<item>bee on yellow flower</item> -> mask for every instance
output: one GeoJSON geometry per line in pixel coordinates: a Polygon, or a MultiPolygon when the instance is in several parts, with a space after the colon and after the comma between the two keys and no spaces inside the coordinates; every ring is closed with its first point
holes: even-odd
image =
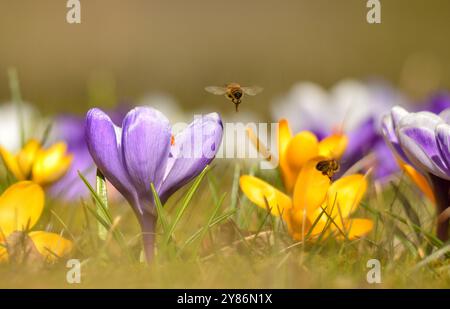
{"type": "Polygon", "coordinates": [[[0,198],[0,262],[5,262],[13,260],[29,261],[31,258],[33,263],[37,261],[50,262],[54,262],[60,257],[64,256],[71,252],[73,245],[71,241],[64,238],[57,234],[44,231],[30,231],[37,223],[44,209],[45,197],[42,187],[37,184],[30,181],[21,181],[14,184],[4,191],[0,198]]]}
{"type": "Polygon", "coordinates": [[[372,221],[367,219],[354,219],[350,217],[357,208],[366,191],[367,181],[364,175],[356,174],[343,177],[335,181],[331,179],[330,175],[317,168],[322,161],[337,160],[343,155],[348,141],[346,136],[339,132],[319,141],[313,133],[308,131],[303,131],[293,136],[286,120],[281,120],[279,124],[278,139],[278,157],[280,170],[286,193],[282,192],[264,181],[254,176],[244,175],[240,177],[240,187],[250,201],[265,209],[269,208],[272,215],[281,217],[286,222],[290,235],[296,240],[303,240],[306,232],[313,236],[322,233],[328,224],[330,231],[337,233],[338,237],[345,237],[351,239],[363,236],[371,230],[373,225],[372,221]]]}
{"type": "Polygon", "coordinates": [[[0,154],[6,167],[17,180],[31,180],[41,185],[48,185],[58,180],[66,173],[70,166],[73,158],[71,154],[67,154],[67,145],[63,142],[59,142],[52,145],[45,150],[38,141],[34,139],[30,139],[25,145],[16,155],[13,154],[3,147],[0,146],[0,154]]]}

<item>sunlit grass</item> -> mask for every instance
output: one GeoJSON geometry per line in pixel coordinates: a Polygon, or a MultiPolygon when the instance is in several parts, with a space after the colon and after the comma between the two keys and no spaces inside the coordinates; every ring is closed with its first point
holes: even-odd
{"type": "MultiPolygon", "coordinates": [[[[254,174],[273,183],[280,183],[276,171],[260,172],[252,165],[239,165],[225,161],[217,161],[163,205],[156,203],[159,215],[155,261],[149,266],[144,262],[139,227],[130,207],[123,201],[109,201],[106,208],[104,199],[95,192],[96,184],[91,184],[93,196],[67,206],[48,198],[45,214],[39,223],[40,228],[61,232],[75,243],[75,251],[71,256],[82,261],[82,278],[80,284],[67,284],[65,260],[41,270],[32,270],[16,265],[0,265],[1,287],[65,287],[180,288],[391,288],[421,288],[450,287],[450,246],[442,244],[434,235],[435,212],[431,204],[424,199],[412,185],[400,176],[385,184],[372,186],[357,214],[375,220],[374,230],[364,239],[339,241],[325,236],[298,242],[291,239],[283,222],[250,203],[241,193],[237,184],[240,174],[254,174]],[[367,263],[371,259],[378,259],[381,263],[382,284],[369,284],[366,279],[367,263]],[[103,237],[98,223],[107,231],[103,237]],[[97,212],[100,206],[103,213],[97,212]]],[[[6,178],[0,187],[5,188],[6,178]]]]}

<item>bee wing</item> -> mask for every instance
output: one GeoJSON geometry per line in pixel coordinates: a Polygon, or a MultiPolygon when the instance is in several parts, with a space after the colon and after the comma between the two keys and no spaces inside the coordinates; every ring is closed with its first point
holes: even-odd
{"type": "Polygon", "coordinates": [[[243,92],[247,95],[253,96],[258,94],[263,91],[263,88],[258,86],[253,86],[251,87],[242,87],[243,92]]]}
{"type": "Polygon", "coordinates": [[[207,86],[209,87],[205,87],[205,90],[210,93],[217,95],[224,95],[226,93],[227,89],[225,87],[211,86],[207,86]]]}

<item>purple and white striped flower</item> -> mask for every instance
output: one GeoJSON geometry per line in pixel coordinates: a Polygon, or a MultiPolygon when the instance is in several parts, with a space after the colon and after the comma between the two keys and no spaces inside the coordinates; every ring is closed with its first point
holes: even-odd
{"type": "MultiPolygon", "coordinates": [[[[420,171],[428,179],[433,191],[436,201],[438,214],[442,214],[450,205],[450,116],[450,109],[446,109],[438,115],[425,111],[414,113],[410,113],[401,107],[395,106],[391,111],[390,115],[386,115],[383,120],[383,133],[387,142],[400,158],[420,171]]],[[[443,240],[448,240],[448,231],[449,217],[443,218],[439,217],[437,236],[443,240]]]]}

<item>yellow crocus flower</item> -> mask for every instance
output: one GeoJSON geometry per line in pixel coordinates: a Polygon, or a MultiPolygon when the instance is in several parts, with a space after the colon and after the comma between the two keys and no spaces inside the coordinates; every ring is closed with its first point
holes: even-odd
{"type": "Polygon", "coordinates": [[[373,228],[373,222],[367,219],[351,218],[352,214],[358,207],[367,187],[367,181],[364,175],[358,174],[348,175],[333,182],[315,168],[318,162],[325,159],[325,157],[315,157],[304,164],[295,182],[292,195],[285,194],[264,181],[253,176],[245,175],[240,177],[240,187],[250,201],[265,209],[270,209],[272,215],[279,216],[285,221],[291,236],[296,240],[303,240],[308,231],[313,236],[320,234],[329,223],[328,230],[339,238],[345,237],[349,239],[355,239],[368,233],[373,228]],[[314,226],[313,231],[309,230],[314,226]]]}
{"type": "Polygon", "coordinates": [[[58,180],[66,173],[69,168],[73,158],[71,154],[67,154],[67,145],[63,142],[59,142],[54,144],[47,149],[42,148],[39,142],[35,139],[31,139],[26,144],[19,152],[17,155],[14,155],[5,148],[0,146],[0,154],[7,169],[14,175],[17,180],[31,180],[42,185],[48,185],[58,180]]]}
{"type": "Polygon", "coordinates": [[[394,155],[396,158],[397,163],[399,166],[413,182],[428,199],[434,204],[436,203],[435,197],[431,186],[429,180],[412,166],[401,159],[398,156],[394,155]]]}
{"type": "Polygon", "coordinates": [[[72,242],[62,237],[57,234],[43,231],[30,231],[38,221],[44,209],[45,197],[42,187],[37,184],[30,181],[21,181],[14,184],[4,191],[0,198],[0,262],[5,262],[9,260],[8,249],[8,238],[15,232],[21,232],[26,234],[32,242],[35,248],[46,261],[51,262],[67,254],[72,250],[73,246],[72,242]]]}
{"type": "MultiPolygon", "coordinates": [[[[278,132],[278,160],[286,194],[260,179],[247,175],[241,176],[240,185],[243,192],[253,203],[265,209],[269,207],[272,215],[281,216],[287,224],[289,232],[294,239],[299,240],[303,239],[303,233],[308,231],[315,222],[314,229],[310,235],[316,235],[323,230],[328,220],[332,219],[333,223],[329,226],[332,232],[340,231],[340,235],[344,235],[349,238],[361,237],[372,229],[372,221],[364,219],[350,219],[350,216],[358,206],[366,190],[367,182],[364,176],[359,174],[344,177],[334,182],[316,168],[318,162],[332,158],[339,159],[344,153],[349,139],[340,132],[331,135],[320,141],[312,132],[302,131],[294,136],[291,131],[287,120],[281,119],[279,123],[278,132]]],[[[248,131],[252,141],[256,141],[260,144],[253,132],[248,131]]]]}
{"type": "MultiPolygon", "coordinates": [[[[284,186],[288,193],[292,193],[298,174],[305,163],[314,158],[320,156],[336,159],[340,159],[344,153],[348,143],[348,139],[346,135],[340,132],[331,135],[320,141],[311,131],[302,131],[293,136],[287,120],[281,119],[278,124],[278,162],[284,186]]],[[[273,157],[259,140],[251,128],[247,128],[247,132],[251,140],[259,151],[266,157],[273,157]]]]}

